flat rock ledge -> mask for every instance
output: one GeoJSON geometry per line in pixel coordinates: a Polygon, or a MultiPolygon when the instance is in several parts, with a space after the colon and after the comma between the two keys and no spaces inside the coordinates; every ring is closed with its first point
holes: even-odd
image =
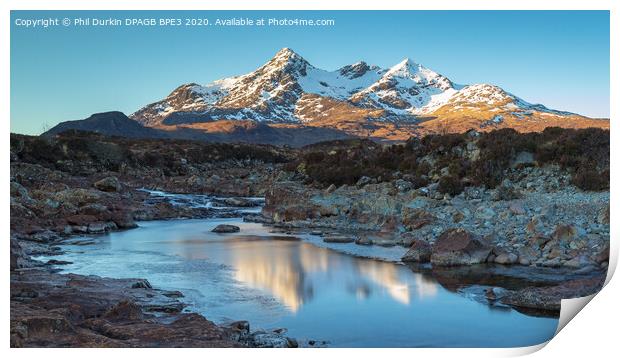
{"type": "Polygon", "coordinates": [[[182,292],[153,289],[146,279],[114,279],[91,276],[52,273],[45,267],[16,269],[11,272],[11,301],[10,346],[15,348],[22,347],[298,347],[295,340],[284,336],[282,332],[250,331],[249,323],[233,325],[217,325],[199,314],[182,312],[186,304],[178,300],[182,292]]]}

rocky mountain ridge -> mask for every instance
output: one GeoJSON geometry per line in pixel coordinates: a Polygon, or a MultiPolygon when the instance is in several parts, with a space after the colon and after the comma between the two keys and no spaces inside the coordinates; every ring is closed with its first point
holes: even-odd
{"type": "Polygon", "coordinates": [[[240,76],[225,78],[204,86],[193,83],[181,85],[163,100],[150,104],[129,116],[146,126],[173,125],[228,119],[239,119],[279,123],[284,122],[292,123],[319,124],[332,114],[335,108],[344,105],[359,110],[351,117],[362,117],[368,120],[419,123],[422,117],[440,118],[448,114],[472,115],[480,118],[497,120],[506,116],[523,120],[540,116],[586,118],[573,113],[553,110],[539,104],[531,104],[499,87],[488,84],[458,85],[446,77],[407,58],[387,70],[361,62],[345,66],[333,71],[320,70],[289,48],[283,48],[270,60],[253,72],[240,76]]]}
{"type": "Polygon", "coordinates": [[[217,80],[207,85],[193,83],[183,84],[172,91],[166,98],[143,107],[128,117],[119,112],[96,114],[84,120],[63,122],[44,134],[53,135],[69,129],[98,132],[103,134],[137,138],[169,138],[198,140],[210,142],[241,142],[299,146],[330,140],[357,137],[389,142],[398,142],[432,133],[461,133],[469,130],[488,131],[505,128],[512,128],[520,132],[539,132],[549,127],[576,128],[609,128],[609,119],[595,119],[568,112],[550,109],[540,104],[531,104],[499,87],[488,84],[458,85],[446,77],[409,59],[405,59],[391,68],[385,69],[361,61],[332,71],[320,70],[291,49],[284,48],[257,70],[244,75],[217,80]]]}

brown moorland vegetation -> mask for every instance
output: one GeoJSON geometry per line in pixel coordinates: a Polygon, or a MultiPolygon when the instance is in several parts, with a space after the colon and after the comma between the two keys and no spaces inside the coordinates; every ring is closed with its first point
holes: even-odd
{"type": "Polygon", "coordinates": [[[324,187],[331,185],[354,184],[364,176],[374,179],[379,182],[392,180],[396,171],[417,187],[424,186],[433,181],[438,181],[440,191],[456,195],[469,185],[482,185],[493,188],[502,182],[505,170],[515,166],[555,164],[572,173],[572,183],[583,190],[605,190],[609,188],[609,164],[610,146],[609,131],[597,128],[579,129],[565,129],[553,127],[537,133],[520,133],[512,129],[504,129],[483,133],[470,132],[459,134],[429,135],[422,138],[411,138],[405,143],[384,146],[368,140],[350,140],[322,143],[305,147],[300,158],[286,166],[291,170],[300,171],[308,177],[308,181],[324,187]],[[532,158],[530,162],[520,164],[516,162],[517,156],[523,153],[532,158]]]}

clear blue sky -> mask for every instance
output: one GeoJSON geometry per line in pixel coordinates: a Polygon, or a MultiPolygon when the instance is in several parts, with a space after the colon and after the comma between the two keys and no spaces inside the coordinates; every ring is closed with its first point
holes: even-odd
{"type": "Polygon", "coordinates": [[[135,12],[53,11],[32,12],[14,11],[11,16],[11,131],[38,135],[45,125],[52,126],[61,121],[85,118],[96,112],[119,110],[129,114],[143,106],[164,97],[180,84],[189,82],[206,83],[219,78],[250,72],[268,60],[282,47],[290,47],[318,67],[330,70],[361,60],[388,68],[407,56],[460,84],[485,83],[496,84],[528,101],[595,117],[609,117],[610,52],[609,11],[425,11],[373,12],[331,11],[316,12],[270,11],[259,12],[221,11],[180,12],[142,11],[135,12]],[[333,18],[336,24],[331,27],[175,27],[55,27],[29,29],[16,26],[15,19],[50,17],[92,17],[207,17],[211,20],[228,17],[333,18]]]}

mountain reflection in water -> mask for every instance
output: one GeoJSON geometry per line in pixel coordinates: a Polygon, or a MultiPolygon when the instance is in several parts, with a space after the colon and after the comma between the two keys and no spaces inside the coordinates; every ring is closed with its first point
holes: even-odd
{"type": "Polygon", "coordinates": [[[236,279],[252,287],[269,292],[288,307],[292,312],[296,312],[302,305],[312,299],[316,291],[315,287],[330,285],[337,286],[356,296],[358,300],[364,300],[378,290],[387,293],[394,301],[406,305],[410,304],[412,294],[419,298],[431,297],[437,293],[436,284],[426,280],[419,274],[413,275],[397,265],[378,261],[353,259],[344,255],[335,255],[326,249],[314,247],[306,242],[275,241],[277,245],[265,240],[258,241],[240,236],[234,239],[235,243],[229,246],[230,254],[229,263],[234,267],[236,279]]]}

